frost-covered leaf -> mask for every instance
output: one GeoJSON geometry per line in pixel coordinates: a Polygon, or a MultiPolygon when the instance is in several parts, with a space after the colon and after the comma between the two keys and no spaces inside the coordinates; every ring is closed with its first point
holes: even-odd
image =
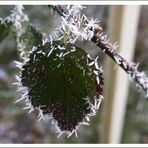
{"type": "Polygon", "coordinates": [[[69,43],[64,43],[60,41],[53,41],[46,44],[33,49],[32,53],[30,54],[29,59],[22,67],[21,79],[22,87],[27,88],[28,92],[26,99],[30,101],[33,108],[37,108],[45,115],[52,116],[53,120],[55,124],[58,128],[58,132],[62,131],[70,133],[75,131],[79,127],[80,123],[86,125],[85,119],[89,119],[88,115],[89,116],[95,115],[96,109],[98,109],[102,98],[102,87],[103,83],[102,72],[99,68],[97,64],[97,58],[94,60],[81,49],[69,43]]]}
{"type": "Polygon", "coordinates": [[[23,43],[25,46],[24,52],[26,52],[30,51],[30,50],[33,46],[37,46],[42,44],[42,35],[33,25],[29,24],[28,24],[24,32],[19,38],[19,43],[23,43]]]}
{"type": "Polygon", "coordinates": [[[0,42],[2,42],[9,34],[11,30],[12,23],[7,21],[2,21],[4,20],[0,21],[0,42]]]}

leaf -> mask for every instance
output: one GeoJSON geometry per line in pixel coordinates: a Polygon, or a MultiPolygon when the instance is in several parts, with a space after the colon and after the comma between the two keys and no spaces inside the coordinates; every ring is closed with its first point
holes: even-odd
{"type": "Polygon", "coordinates": [[[52,115],[57,124],[61,131],[66,131],[71,132],[77,128],[81,123],[83,123],[86,116],[90,116],[94,114],[94,109],[96,109],[102,95],[102,84],[103,86],[102,70],[96,69],[95,65],[89,66],[89,62],[90,63],[95,61],[88,57],[86,52],[75,46],[69,43],[64,43],[60,41],[53,41],[41,46],[38,46],[36,50],[32,51],[29,57],[29,61],[24,64],[22,68],[23,68],[21,76],[22,86],[28,88],[28,92],[29,100],[34,108],[38,108],[42,110],[44,115],[48,115],[48,116],[52,115]],[[100,84],[97,83],[96,77],[100,79],[100,84]],[[96,71],[94,74],[94,70],[96,71]],[[97,75],[95,74],[97,71],[97,75]]]}
{"type": "Polygon", "coordinates": [[[7,21],[2,22],[4,21],[0,21],[0,44],[9,34],[11,29],[12,23],[7,21]]]}
{"type": "Polygon", "coordinates": [[[20,36],[19,41],[19,43],[21,43],[25,44],[25,48],[23,52],[27,55],[28,55],[28,54],[30,50],[30,48],[31,50],[33,46],[37,46],[42,44],[42,33],[39,32],[33,25],[29,24],[28,24],[26,28],[24,33],[20,36]]]}

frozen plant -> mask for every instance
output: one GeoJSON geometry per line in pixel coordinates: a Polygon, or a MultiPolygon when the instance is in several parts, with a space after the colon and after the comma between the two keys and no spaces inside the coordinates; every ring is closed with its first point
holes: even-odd
{"type": "Polygon", "coordinates": [[[99,59],[97,55],[94,59],[81,48],[77,46],[76,41],[81,42],[84,40],[95,43],[104,53],[108,55],[122,68],[128,73],[130,79],[135,80],[140,88],[146,92],[146,97],[148,94],[148,79],[143,72],[138,72],[136,64],[131,64],[120,55],[116,50],[117,44],[112,44],[104,33],[102,28],[99,24],[98,20],[93,18],[89,20],[82,12],[83,6],[69,6],[56,5],[52,6],[49,6],[61,16],[61,23],[55,30],[53,36],[44,33],[44,35],[40,32],[31,24],[30,24],[28,16],[22,11],[24,10],[23,6],[15,6],[10,16],[6,17],[5,19],[1,19],[0,28],[3,32],[1,33],[0,38],[9,34],[8,29],[12,29],[15,34],[16,32],[16,39],[17,47],[21,57],[20,61],[15,61],[16,65],[20,70],[20,74],[15,76],[17,82],[13,83],[18,86],[18,89],[21,93],[21,97],[16,102],[23,100],[25,101],[26,105],[23,109],[27,109],[29,113],[33,112],[35,110],[39,111],[38,120],[45,119],[50,119],[55,127],[59,137],[64,133],[66,133],[68,138],[74,134],[77,138],[77,130],[82,125],[89,125],[90,117],[95,115],[98,110],[103,99],[103,91],[102,86],[104,85],[103,78],[103,68],[98,66],[99,59]]]}
{"type": "MultiPolygon", "coordinates": [[[[137,86],[139,86],[141,90],[145,91],[145,97],[148,97],[148,78],[145,74],[144,72],[140,72],[139,73],[137,64],[131,63],[130,63],[121,55],[116,50],[118,46],[117,42],[113,44],[110,42],[107,36],[108,35],[104,33],[100,26],[95,23],[97,21],[88,20],[88,18],[83,14],[82,13],[82,18],[84,15],[85,21],[83,22],[87,23],[85,25],[87,26],[88,24],[89,28],[85,27],[91,31],[91,36],[89,39],[94,43],[106,54],[111,58],[129,75],[129,79],[137,82],[137,86]],[[91,26],[89,26],[89,24],[93,25],[91,26]]],[[[71,11],[68,5],[67,8],[62,6],[63,5],[56,5],[54,6],[49,6],[54,10],[60,15],[67,20],[67,16],[71,15],[71,11]]],[[[79,16],[77,16],[77,17],[79,21],[79,16]]]]}

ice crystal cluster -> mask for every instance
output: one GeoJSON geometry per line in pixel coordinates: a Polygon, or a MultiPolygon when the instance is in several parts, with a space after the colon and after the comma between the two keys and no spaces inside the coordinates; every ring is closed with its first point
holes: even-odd
{"type": "Polygon", "coordinates": [[[23,7],[16,6],[10,18],[14,24],[17,32],[17,42],[19,42],[19,46],[18,46],[23,62],[15,61],[16,65],[21,71],[19,76],[16,76],[17,81],[18,89],[21,93],[21,97],[16,102],[24,100],[27,106],[23,109],[28,109],[30,113],[36,109],[40,112],[38,116],[39,120],[44,119],[44,116],[53,121],[51,122],[56,128],[56,132],[58,133],[58,137],[65,133],[66,133],[69,138],[73,133],[77,138],[77,132],[78,128],[82,125],[89,125],[88,121],[90,121],[89,117],[95,115],[99,108],[101,102],[103,98],[102,93],[103,78],[102,74],[103,72],[102,68],[98,66],[98,56],[94,59],[88,54],[74,43],[79,39],[86,40],[90,40],[94,35],[94,30],[98,27],[98,21],[91,19],[89,22],[84,14],[81,14],[82,6],[68,6],[68,13],[63,16],[60,27],[55,30],[55,34],[50,39],[43,39],[42,44],[38,44],[38,46],[33,46],[28,53],[26,57],[26,49],[25,51],[26,46],[24,42],[20,42],[20,36],[22,36],[24,32],[22,22],[28,21],[27,16],[23,12],[23,7]]]}
{"type": "Polygon", "coordinates": [[[6,18],[7,21],[13,23],[14,29],[15,27],[16,37],[17,47],[20,52],[20,54],[21,58],[25,58],[23,59],[27,58],[25,56],[25,52],[26,44],[21,39],[22,33],[23,35],[26,30],[25,29],[25,22],[28,22],[29,20],[27,15],[25,13],[24,15],[23,8],[24,10],[23,6],[19,5],[16,5],[12,11],[11,15],[6,18]]]}
{"type": "Polygon", "coordinates": [[[63,14],[65,15],[61,17],[62,19],[60,27],[56,29],[55,33],[58,34],[59,38],[63,40],[71,43],[75,43],[75,41],[79,38],[83,40],[89,40],[89,42],[94,35],[94,30],[99,27],[98,21],[96,18],[95,21],[92,17],[92,19],[88,21],[87,16],[86,18],[85,14],[81,14],[81,10],[86,7],[80,6],[75,5],[73,6],[68,6],[68,8],[66,9],[70,10],[66,12],[68,13],[63,14]]]}

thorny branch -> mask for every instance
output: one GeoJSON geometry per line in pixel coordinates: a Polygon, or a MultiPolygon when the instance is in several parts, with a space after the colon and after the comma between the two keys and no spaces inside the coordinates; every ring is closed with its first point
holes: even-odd
{"type": "MultiPolygon", "coordinates": [[[[136,81],[138,85],[136,85],[141,87],[146,93],[146,97],[148,97],[148,76],[147,78],[144,72],[140,72],[136,69],[139,67],[135,64],[132,64],[128,62],[125,58],[118,53],[116,49],[118,45],[110,43],[107,37],[108,36],[104,34],[103,31],[99,32],[95,30],[94,29],[94,34],[92,38],[91,39],[92,42],[96,44],[99,48],[111,58],[128,74],[130,79],[136,81]]],[[[49,5],[49,7],[50,7],[60,15],[60,16],[65,17],[69,12],[69,8],[65,5],[49,5]]],[[[85,20],[88,24],[89,22],[89,21],[86,17],[85,20]]]]}

